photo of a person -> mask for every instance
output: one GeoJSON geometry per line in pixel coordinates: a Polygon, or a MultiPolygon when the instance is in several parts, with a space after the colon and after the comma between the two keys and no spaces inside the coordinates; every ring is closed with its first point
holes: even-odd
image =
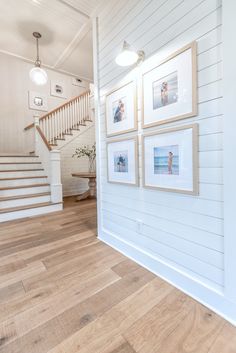
{"type": "Polygon", "coordinates": [[[117,123],[126,119],[126,112],[125,101],[126,103],[125,97],[124,97],[113,103],[113,122],[116,123],[117,123]]]}
{"type": "Polygon", "coordinates": [[[172,170],[173,158],[174,157],[173,152],[169,152],[168,157],[168,174],[172,174],[172,170]]]}
{"type": "Polygon", "coordinates": [[[127,173],[128,171],[128,151],[119,151],[114,153],[114,171],[116,172],[123,173],[127,173]]]}
{"type": "Polygon", "coordinates": [[[179,175],[179,146],[177,145],[166,145],[168,146],[164,146],[154,147],[154,174],[160,174],[179,175]]]}
{"type": "Polygon", "coordinates": [[[178,100],[178,77],[177,72],[175,72],[168,75],[157,81],[153,82],[153,108],[154,110],[163,107],[176,103],[178,100]]]}
{"type": "Polygon", "coordinates": [[[163,82],[161,86],[161,101],[163,106],[167,105],[168,103],[168,82],[163,82]]]}

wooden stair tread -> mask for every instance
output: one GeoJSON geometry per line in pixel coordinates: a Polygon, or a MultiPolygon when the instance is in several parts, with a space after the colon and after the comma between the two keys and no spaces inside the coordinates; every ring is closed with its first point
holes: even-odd
{"type": "Polygon", "coordinates": [[[8,201],[21,199],[32,198],[36,197],[49,196],[50,194],[50,192],[44,192],[46,193],[41,193],[29,194],[13,196],[4,197],[0,197],[0,202],[4,201],[8,201]]]}
{"type": "Polygon", "coordinates": [[[0,155],[0,157],[13,158],[11,157],[15,158],[19,158],[17,157],[22,158],[26,158],[24,157],[29,158],[39,158],[39,156],[34,155],[30,154],[32,155],[13,155],[15,154],[11,155],[10,154],[8,155],[0,155]]]}
{"type": "Polygon", "coordinates": [[[60,202],[58,203],[46,202],[44,203],[39,203],[25,206],[21,206],[10,208],[8,208],[0,209],[0,214],[13,212],[25,210],[30,209],[36,208],[49,206],[54,205],[61,204],[60,202]]]}
{"type": "Polygon", "coordinates": [[[20,177],[4,178],[0,178],[0,181],[6,181],[19,180],[30,179],[34,179],[47,178],[47,176],[29,176],[27,177],[20,177]]]}
{"type": "Polygon", "coordinates": [[[40,162],[0,162],[0,165],[15,165],[30,164],[43,164],[40,162]]]}
{"type": "Polygon", "coordinates": [[[10,169],[6,170],[0,170],[0,173],[11,172],[22,172],[37,171],[44,171],[44,169],[42,168],[40,169],[23,169],[9,170],[10,169]]]}
{"type": "Polygon", "coordinates": [[[4,187],[0,188],[0,191],[9,190],[19,189],[26,188],[41,187],[48,186],[51,184],[47,183],[40,183],[38,184],[34,184],[24,185],[18,186],[8,187],[4,187]]]}

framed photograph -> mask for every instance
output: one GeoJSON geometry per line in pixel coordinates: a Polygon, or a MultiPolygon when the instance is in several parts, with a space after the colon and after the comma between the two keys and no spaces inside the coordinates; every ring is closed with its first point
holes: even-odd
{"type": "Polygon", "coordinates": [[[62,98],[66,99],[67,97],[66,89],[65,86],[64,82],[60,81],[55,81],[51,80],[51,96],[53,96],[62,98]]]}
{"type": "Polygon", "coordinates": [[[29,109],[41,111],[48,111],[48,109],[47,96],[43,94],[37,92],[29,91],[28,93],[28,97],[29,109]]]}
{"type": "Polygon", "coordinates": [[[72,85],[81,87],[86,88],[86,83],[81,79],[77,77],[72,77],[72,85]]]}
{"type": "Polygon", "coordinates": [[[108,182],[115,183],[119,183],[138,186],[138,165],[137,138],[128,138],[126,139],[122,139],[112,140],[107,143],[107,160],[108,178],[108,182]]]}
{"type": "Polygon", "coordinates": [[[167,129],[144,135],[142,143],[143,147],[143,181],[144,187],[155,188],[166,191],[185,193],[194,195],[198,194],[198,124],[194,124],[186,126],[171,129],[167,129]]]}
{"type": "Polygon", "coordinates": [[[186,118],[197,115],[197,67],[196,62],[197,58],[196,49],[196,42],[193,42],[172,55],[156,67],[149,71],[144,73],[142,79],[143,98],[142,107],[142,124],[143,128],[154,126],[186,118]]]}
{"type": "Polygon", "coordinates": [[[136,85],[135,81],[132,81],[120,87],[113,90],[113,91],[106,95],[106,122],[107,136],[112,136],[121,134],[136,130],[137,130],[137,118],[136,85]]]}

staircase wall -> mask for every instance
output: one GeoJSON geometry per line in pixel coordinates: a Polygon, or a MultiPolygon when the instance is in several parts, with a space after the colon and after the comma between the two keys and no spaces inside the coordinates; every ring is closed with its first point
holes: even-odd
{"type": "MultiPolygon", "coordinates": [[[[68,100],[80,94],[89,88],[89,83],[85,81],[82,82],[81,87],[72,85],[72,77],[68,75],[62,74],[52,70],[46,69],[49,79],[47,84],[41,87],[33,84],[29,78],[29,72],[32,67],[31,63],[24,62],[23,60],[9,56],[5,54],[0,54],[0,75],[1,79],[0,112],[0,153],[23,153],[31,151],[33,148],[33,135],[30,131],[26,133],[22,130],[29,124],[33,122],[33,116],[36,111],[28,109],[28,91],[34,91],[46,95],[48,100],[48,112],[68,100]],[[56,97],[50,95],[50,88],[51,80],[62,82],[64,83],[67,95],[67,99],[56,97]]],[[[42,116],[47,112],[40,112],[42,116]]]]}
{"type": "Polygon", "coordinates": [[[75,158],[71,158],[76,148],[85,145],[93,145],[95,141],[95,128],[94,123],[87,122],[87,127],[81,127],[81,131],[77,135],[77,136],[66,143],[60,148],[61,152],[61,158],[62,178],[63,192],[63,196],[68,196],[77,195],[87,190],[88,188],[88,184],[87,180],[73,177],[72,178],[71,174],[77,172],[88,172],[88,158],[82,158],[79,159],[75,158]]]}

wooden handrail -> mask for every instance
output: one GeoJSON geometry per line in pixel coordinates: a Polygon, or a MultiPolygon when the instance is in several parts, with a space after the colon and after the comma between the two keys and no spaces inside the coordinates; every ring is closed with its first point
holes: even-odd
{"type": "MultiPolygon", "coordinates": [[[[70,104],[74,101],[81,98],[82,97],[88,94],[90,94],[90,90],[84,92],[78,96],[75,97],[68,101],[51,111],[39,118],[39,121],[41,121],[45,119],[49,116],[50,116],[60,110],[66,106],[70,104]]],[[[34,123],[31,123],[31,124],[25,127],[24,129],[25,131],[30,129],[34,127],[34,123]]]]}
{"type": "Polygon", "coordinates": [[[48,150],[51,151],[52,149],[52,148],[49,144],[45,136],[39,126],[37,124],[36,128],[39,133],[39,135],[40,135],[48,150]]]}

